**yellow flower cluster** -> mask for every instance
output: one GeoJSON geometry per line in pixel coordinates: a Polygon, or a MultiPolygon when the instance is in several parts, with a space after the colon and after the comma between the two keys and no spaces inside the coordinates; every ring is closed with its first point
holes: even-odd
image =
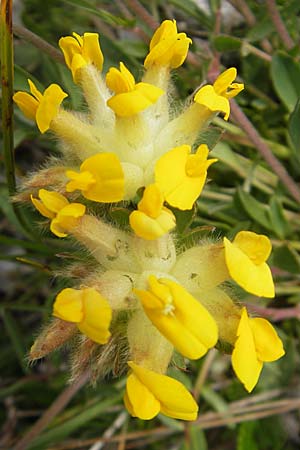
{"type": "MultiPolygon", "coordinates": [[[[54,303],[53,314],[61,328],[69,323],[84,337],[75,348],[82,353],[86,344],[99,347],[98,353],[89,351],[88,355],[97,354],[104,366],[112,370],[110,355],[122,352],[127,359],[129,369],[124,400],[126,408],[132,416],[147,420],[161,413],[173,418],[192,420],[196,419],[198,407],[192,396],[182,384],[166,375],[174,350],[191,359],[199,359],[220,341],[232,347],[232,365],[237,376],[249,392],[256,385],[264,362],[274,361],[284,354],[283,346],[272,325],[264,319],[249,317],[246,308],[231,298],[224,285],[224,281],[236,283],[250,294],[271,298],[275,295],[271,271],[266,262],[272,250],[269,238],[248,231],[240,231],[231,242],[226,236],[223,241],[201,242],[183,250],[176,247],[176,217],[181,211],[192,210],[205,185],[208,168],[218,160],[209,157],[209,149],[205,143],[198,145],[199,131],[219,112],[228,120],[230,112],[229,100],[243,90],[243,84],[234,83],[237,69],[231,67],[223,72],[212,85],[206,85],[199,89],[189,105],[175,117],[171,113],[167,92],[171,83],[169,71],[182,65],[185,60],[191,40],[185,33],[178,33],[175,21],[165,20],[154,34],[144,63],[145,73],[138,83],[123,63],[108,70],[105,78],[102,74],[103,57],[97,33],[74,34],[60,39],[59,44],[74,80],[82,88],[90,113],[79,115],[64,109],[61,104],[67,94],[58,86],[52,83],[42,94],[29,79],[30,92],[16,92],[14,100],[27,118],[36,122],[41,134],[49,130],[60,140],[62,154],[59,167],[52,166],[53,179],[41,176],[32,184],[31,201],[40,214],[50,220],[50,231],[61,238],[69,235],[91,254],[96,262],[92,271],[77,267],[81,284],[59,291],[54,303]],[[113,203],[128,212],[124,230],[107,222],[109,215],[105,206],[113,203]]],[[[42,333],[43,347],[53,350],[52,333],[42,333]]],[[[35,359],[40,346],[35,344],[35,359]]]]}

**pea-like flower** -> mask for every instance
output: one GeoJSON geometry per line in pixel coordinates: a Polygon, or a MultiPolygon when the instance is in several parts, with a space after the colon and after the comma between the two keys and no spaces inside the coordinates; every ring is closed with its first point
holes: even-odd
{"type": "Polygon", "coordinates": [[[50,128],[52,120],[57,116],[61,104],[64,98],[68,96],[57,84],[52,84],[45,90],[43,94],[38,90],[33,82],[28,79],[31,94],[21,91],[14,94],[13,99],[25,116],[31,120],[35,121],[41,133],[45,133],[50,128]]]}
{"type": "Polygon", "coordinates": [[[72,180],[66,184],[66,188],[67,192],[72,192],[76,190],[80,190],[85,198],[98,202],[107,203],[121,201],[124,196],[124,175],[122,167],[118,157],[113,153],[99,153],[88,158],[80,165],[80,173],[70,170],[66,171],[66,175],[72,180]]]}
{"type": "Polygon", "coordinates": [[[155,168],[155,180],[164,195],[166,200],[169,204],[182,210],[188,210],[192,208],[194,203],[201,193],[205,183],[207,175],[207,170],[210,165],[217,161],[217,159],[206,160],[209,152],[207,145],[203,144],[198,147],[196,154],[191,154],[191,147],[188,145],[184,145],[172,149],[162,156],[157,162],[155,168]]]}
{"type": "Polygon", "coordinates": [[[160,374],[139,365],[129,360],[128,364],[133,371],[128,377],[126,387],[126,392],[124,398],[125,405],[128,411],[133,417],[137,417],[144,420],[149,420],[156,416],[160,412],[165,415],[174,418],[191,421],[196,419],[198,410],[198,406],[191,394],[187,390],[180,382],[168,376],[160,374]]]}
{"type": "Polygon", "coordinates": [[[43,189],[39,189],[39,200],[31,196],[31,201],[39,212],[45,217],[51,219],[50,228],[53,234],[59,237],[66,237],[68,233],[77,226],[78,220],[85,214],[86,206],[79,203],[71,203],[60,193],[50,191],[43,189]]]}
{"type": "Polygon", "coordinates": [[[59,45],[64,55],[66,64],[71,70],[73,78],[76,83],[79,81],[79,73],[80,69],[90,64],[94,65],[99,71],[102,71],[103,61],[103,56],[99,42],[99,35],[96,33],[90,33],[86,32],[83,36],[81,36],[74,32],[73,35],[75,37],[70,36],[62,37],[59,41],[59,45]]]}
{"type": "Polygon", "coordinates": [[[117,116],[124,117],[129,117],[137,114],[155,103],[160,96],[164,94],[163,90],[155,86],[148,83],[140,82],[136,84],[133,76],[122,62],[120,64],[120,70],[113,68],[110,69],[106,76],[106,80],[107,86],[116,94],[107,101],[107,105],[114,111],[117,116]]]}
{"type": "Polygon", "coordinates": [[[223,72],[216,80],[212,85],[207,85],[202,87],[196,94],[194,98],[195,102],[206,107],[212,111],[218,111],[224,113],[224,119],[228,120],[230,112],[230,108],[229,99],[235,97],[240,91],[244,89],[244,85],[240,83],[233,83],[237,75],[236,68],[232,67],[223,72]]]}
{"type": "Polygon", "coordinates": [[[146,290],[135,289],[134,291],[141,301],[146,314],[151,321],[156,327],[174,346],[183,355],[191,359],[197,359],[201,357],[211,348],[215,345],[218,339],[218,329],[215,321],[206,308],[178,283],[166,278],[157,279],[153,274],[148,279],[149,288],[146,290]]]}
{"type": "Polygon", "coordinates": [[[173,69],[182,65],[186,58],[188,52],[189,46],[193,41],[184,33],[178,33],[177,31],[176,20],[165,20],[154,33],[150,43],[150,50],[144,62],[144,66],[148,69],[152,66],[167,66],[173,69]]]}
{"type": "Polygon", "coordinates": [[[237,332],[237,338],[232,355],[232,365],[237,376],[244,385],[248,392],[251,392],[257,383],[261,371],[263,366],[263,362],[271,362],[277,360],[285,354],[282,343],[275,330],[267,320],[262,318],[249,318],[247,312],[246,308],[243,308],[237,332]]]}
{"type": "Polygon", "coordinates": [[[110,336],[109,326],[110,326],[112,315],[112,311],[108,302],[96,289],[92,288],[79,289],[65,288],[57,296],[53,306],[53,315],[65,321],[69,322],[76,323],[80,331],[94,341],[100,344],[106,344],[110,336]]]}
{"type": "Polygon", "coordinates": [[[163,206],[164,198],[161,192],[156,184],[153,184],[146,187],[141,200],[138,204],[138,210],[132,212],[129,218],[130,224],[136,235],[143,238],[143,239],[152,240],[156,239],[168,232],[176,226],[176,219],[171,210],[163,206]]]}
{"type": "Polygon", "coordinates": [[[224,237],[225,255],[225,260],[231,278],[248,292],[258,296],[271,298],[275,296],[272,274],[269,267],[266,262],[271,252],[272,248],[271,243],[268,237],[264,235],[259,235],[253,232],[247,231],[242,231],[237,234],[232,243],[224,237]]]}

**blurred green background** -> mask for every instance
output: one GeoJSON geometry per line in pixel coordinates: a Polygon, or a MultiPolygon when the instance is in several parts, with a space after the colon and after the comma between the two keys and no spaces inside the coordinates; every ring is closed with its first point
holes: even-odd
{"type": "MultiPolygon", "coordinates": [[[[80,90],[73,84],[71,74],[56,54],[58,39],[73,32],[97,31],[100,35],[105,61],[104,71],[123,60],[138,78],[153,30],[163,19],[176,19],[179,31],[186,32],[193,40],[189,60],[172,76],[179,101],[189,95],[205,80],[209,80],[225,68],[233,66],[238,68],[239,82],[245,82],[245,90],[238,96],[228,124],[218,117],[203,138],[213,149],[212,155],[220,160],[210,170],[211,179],[200,198],[192,226],[216,227],[217,235],[234,236],[237,231],[245,229],[268,235],[272,239],[273,251],[270,262],[276,283],[276,299],[271,301],[243,295],[251,311],[272,321],[285,345],[286,356],[275,363],[265,365],[260,381],[250,396],[232,374],[229,357],[212,351],[201,360],[189,363],[188,372],[170,371],[199,397],[199,420],[191,425],[160,416],[150,422],[130,418],[124,410],[121,398],[125,380],[107,379],[91,387],[84,380],[71,391],[68,385],[67,348],[31,365],[27,364],[27,353],[42,325],[50,317],[53,298],[64,282],[52,275],[69,256],[69,246],[42,234],[34,222],[37,216],[31,207],[20,211],[27,227],[20,224],[9,199],[4,170],[0,180],[0,206],[2,214],[0,225],[1,290],[0,379],[1,420],[0,448],[9,449],[20,443],[18,449],[98,449],[243,450],[295,450],[300,448],[299,421],[300,397],[299,367],[300,303],[300,218],[299,214],[300,142],[300,5],[299,0],[255,1],[147,0],[104,1],[94,0],[20,0],[14,2],[15,48],[14,90],[27,90],[27,77],[33,79],[41,89],[56,81],[69,95],[66,105],[76,110],[84,104],[80,90]],[[57,408],[54,419],[34,431],[26,446],[20,440],[51,406],[57,408]],[[55,49],[46,50],[39,38],[51,44],[55,49]]],[[[55,140],[39,133],[35,125],[24,118],[16,107],[14,137],[17,181],[42,165],[46,158],[57,153],[55,140]]]]}

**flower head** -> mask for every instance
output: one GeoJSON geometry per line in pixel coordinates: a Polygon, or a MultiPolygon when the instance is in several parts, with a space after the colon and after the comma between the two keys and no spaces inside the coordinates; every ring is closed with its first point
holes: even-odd
{"type": "Polygon", "coordinates": [[[171,210],[163,206],[164,198],[161,192],[156,184],[153,184],[146,187],[142,198],[138,205],[138,210],[131,213],[129,218],[130,224],[136,235],[143,238],[143,239],[152,240],[156,239],[168,232],[176,226],[176,220],[174,215],[171,210]]]}
{"type": "Polygon", "coordinates": [[[59,237],[66,237],[68,232],[75,228],[78,222],[78,219],[84,215],[86,207],[79,203],[71,203],[61,194],[43,189],[39,189],[39,200],[31,196],[31,201],[39,212],[45,217],[51,219],[50,229],[52,233],[59,237]]]}
{"type": "Polygon", "coordinates": [[[166,200],[169,204],[182,210],[187,210],[192,208],[194,203],[201,193],[206,180],[208,167],[218,160],[214,159],[206,160],[209,152],[207,145],[203,144],[198,147],[196,154],[191,154],[191,147],[188,145],[184,145],[174,148],[166,153],[157,162],[155,168],[155,180],[164,195],[166,200]]]}
{"type": "Polygon", "coordinates": [[[73,78],[76,83],[79,81],[79,73],[80,69],[90,64],[94,65],[100,72],[102,70],[103,62],[103,56],[99,42],[99,35],[96,33],[85,33],[81,36],[74,32],[73,35],[75,37],[70,36],[62,37],[59,41],[59,45],[64,55],[66,64],[71,69],[73,78]]]}
{"type": "Polygon", "coordinates": [[[209,348],[213,347],[216,343],[218,338],[218,331],[216,323],[208,311],[190,294],[179,284],[169,279],[165,278],[158,279],[153,275],[148,278],[149,289],[145,290],[134,290],[140,299],[146,314],[151,321],[158,329],[174,346],[177,350],[185,356],[191,359],[197,359],[203,356],[209,348]]]}
{"type": "Polygon", "coordinates": [[[258,318],[249,318],[247,312],[246,308],[243,308],[237,332],[237,338],[232,355],[232,363],[235,373],[244,385],[248,392],[251,392],[257,383],[261,371],[263,366],[263,362],[269,362],[277,360],[285,354],[282,343],[275,330],[272,326],[266,319],[258,318]]]}
{"type": "Polygon", "coordinates": [[[121,201],[124,196],[124,175],[121,164],[117,156],[112,153],[99,153],[88,158],[80,165],[80,173],[70,170],[66,171],[66,175],[72,180],[66,184],[66,188],[67,192],[72,192],[77,189],[81,190],[84,197],[94,201],[106,203],[121,201]]]}
{"type": "Polygon", "coordinates": [[[198,406],[192,396],[180,382],[169,377],[152,371],[130,361],[128,364],[133,371],[128,377],[126,387],[126,392],[124,398],[124,402],[127,409],[132,416],[140,418],[144,420],[149,420],[156,416],[159,412],[170,417],[185,420],[195,420],[197,416],[198,406]]]}
{"type": "Polygon", "coordinates": [[[236,69],[232,67],[223,72],[212,85],[207,85],[201,88],[196,94],[194,98],[195,102],[206,107],[212,111],[219,111],[224,113],[224,118],[226,121],[229,117],[230,112],[230,108],[229,99],[237,95],[240,91],[244,89],[244,85],[239,83],[233,83],[233,82],[237,75],[236,69]]]}
{"type": "Polygon", "coordinates": [[[164,91],[156,86],[146,83],[141,82],[136,84],[133,76],[122,62],[120,64],[120,70],[113,68],[110,69],[106,76],[106,80],[107,86],[116,94],[107,101],[107,105],[114,111],[116,115],[123,117],[128,117],[135,115],[144,110],[156,102],[161,95],[163,95],[164,91]]]}
{"type": "Polygon", "coordinates": [[[53,315],[65,321],[76,323],[80,331],[94,341],[100,344],[106,344],[110,336],[109,328],[112,316],[112,312],[109,304],[105,298],[94,288],[77,289],[65,288],[57,296],[53,306],[53,315]]]}
{"type": "Polygon", "coordinates": [[[147,69],[152,66],[168,66],[173,69],[182,65],[187,55],[189,46],[193,41],[187,37],[185,33],[178,33],[177,31],[176,20],[165,20],[154,33],[150,43],[150,50],[144,62],[144,65],[147,69]]]}
{"type": "Polygon", "coordinates": [[[57,115],[61,104],[64,98],[68,96],[57,84],[52,84],[45,90],[43,94],[39,91],[31,80],[28,80],[31,94],[20,91],[14,94],[13,99],[26,117],[32,120],[35,120],[41,133],[45,132],[50,128],[51,122],[57,115]]]}
{"type": "Polygon", "coordinates": [[[255,295],[271,298],[275,296],[274,289],[274,285],[271,272],[269,267],[265,262],[269,257],[272,248],[270,240],[266,236],[257,234],[249,231],[242,231],[237,234],[232,243],[224,237],[225,255],[225,260],[231,278],[247,291],[255,295]]]}

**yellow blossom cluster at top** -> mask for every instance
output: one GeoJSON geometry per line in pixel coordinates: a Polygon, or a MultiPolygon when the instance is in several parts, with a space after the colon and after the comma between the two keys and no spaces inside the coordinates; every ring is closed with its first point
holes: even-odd
{"type": "MultiPolygon", "coordinates": [[[[61,330],[66,327],[67,332],[60,337],[61,342],[72,332],[84,335],[79,351],[83,352],[84,346],[100,346],[100,357],[107,366],[106,357],[119,351],[127,342],[126,355],[129,369],[124,400],[126,408],[132,416],[147,420],[161,413],[173,418],[195,420],[198,409],[197,403],[183,385],[166,374],[175,349],[188,359],[199,359],[219,342],[228,344],[231,349],[233,370],[247,390],[251,391],[257,382],[264,363],[276,360],[284,354],[282,343],[272,325],[265,319],[251,318],[243,305],[232,298],[224,282],[236,283],[248,293],[273,299],[275,292],[271,271],[266,262],[271,252],[271,244],[268,238],[250,231],[241,231],[231,240],[225,237],[223,241],[198,242],[183,250],[176,246],[176,217],[184,211],[192,210],[205,186],[208,168],[218,160],[209,156],[210,150],[205,142],[199,143],[199,133],[219,112],[227,121],[230,113],[230,99],[243,90],[243,84],[233,82],[237,75],[235,67],[225,70],[212,85],[208,84],[199,89],[189,104],[177,115],[173,113],[170,99],[170,71],[184,64],[192,40],[183,33],[178,33],[175,21],[165,20],[154,34],[144,64],[145,73],[138,83],[124,63],[109,69],[106,76],[102,76],[103,58],[98,35],[92,32],[60,38],[59,44],[74,81],[83,91],[89,112],[80,114],[63,109],[62,102],[68,96],[57,84],[51,84],[42,94],[29,79],[30,92],[17,92],[13,99],[27,118],[36,122],[41,134],[49,130],[59,139],[62,156],[49,173],[49,168],[40,171],[38,181],[33,176],[31,201],[40,214],[50,220],[50,231],[59,238],[70,236],[89,252],[96,262],[94,270],[87,273],[79,266],[80,282],[59,292],[53,306],[53,313],[61,330]],[[110,204],[127,211],[124,229],[108,221],[110,204]]],[[[44,350],[49,344],[53,331],[41,335],[33,346],[35,354],[42,338],[44,350]]]]}

